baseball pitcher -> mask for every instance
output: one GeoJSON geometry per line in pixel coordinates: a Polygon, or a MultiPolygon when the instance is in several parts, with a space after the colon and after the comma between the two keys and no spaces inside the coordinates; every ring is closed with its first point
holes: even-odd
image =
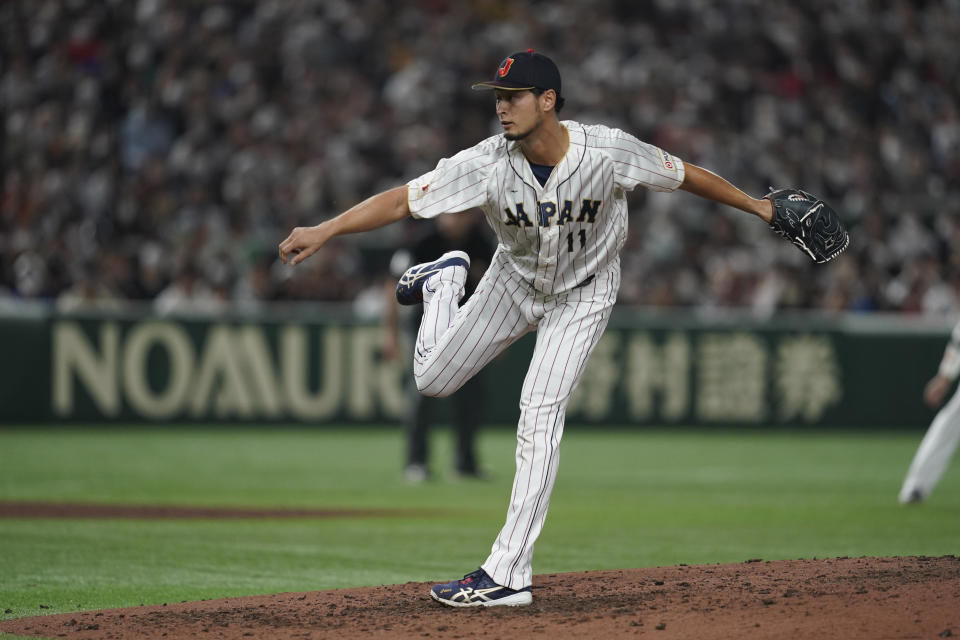
{"type": "Polygon", "coordinates": [[[551,59],[529,49],[504,58],[490,79],[474,84],[472,88],[494,90],[496,111],[503,132],[439,162],[433,171],[373,197],[316,226],[295,228],[279,246],[280,259],[297,265],[335,236],[375,229],[410,216],[423,219],[479,207],[498,238],[498,247],[473,296],[460,307],[470,255],[457,250],[408,269],[397,284],[397,300],[402,304],[424,303],[424,313],[414,353],[414,377],[421,393],[431,396],[450,395],[523,334],[536,331],[535,349],[520,393],[515,476],[504,524],[482,566],[461,579],[432,587],[431,596],[443,604],[459,607],[522,605],[531,603],[532,553],[545,520],[557,471],[567,403],[606,326],[617,295],[621,277],[619,255],[627,234],[627,192],[639,187],[670,193],[678,188],[757,216],[819,263],[828,261],[847,247],[848,236],[835,212],[824,201],[795,189],[774,191],[763,198],[752,198],[722,178],[618,129],[558,119],[564,103],[560,73],[551,59]]]}

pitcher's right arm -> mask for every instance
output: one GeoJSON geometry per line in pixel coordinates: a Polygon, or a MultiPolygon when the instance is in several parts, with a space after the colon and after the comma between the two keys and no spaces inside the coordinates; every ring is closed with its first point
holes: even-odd
{"type": "Polygon", "coordinates": [[[312,227],[296,227],[279,245],[279,256],[283,262],[295,265],[311,256],[333,237],[345,234],[358,233],[375,229],[397,222],[410,215],[407,185],[402,185],[380,193],[361,202],[339,215],[312,227]]]}

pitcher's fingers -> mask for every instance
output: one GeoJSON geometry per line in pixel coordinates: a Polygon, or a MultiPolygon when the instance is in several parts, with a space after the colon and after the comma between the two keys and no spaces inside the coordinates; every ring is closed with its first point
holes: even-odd
{"type": "Polygon", "coordinates": [[[302,250],[298,248],[279,248],[279,254],[281,261],[285,264],[293,264],[291,257],[298,255],[302,250]]]}
{"type": "Polygon", "coordinates": [[[317,251],[319,247],[312,247],[301,249],[295,249],[291,252],[295,254],[290,261],[290,265],[295,265],[301,262],[312,255],[317,251]]]}
{"type": "Polygon", "coordinates": [[[293,244],[293,239],[296,232],[291,232],[284,240],[279,243],[279,248],[282,253],[288,253],[293,244]]]}
{"type": "Polygon", "coordinates": [[[290,253],[296,252],[296,242],[293,237],[298,234],[295,229],[291,234],[278,245],[279,255],[283,263],[287,263],[288,257],[290,253]]]}

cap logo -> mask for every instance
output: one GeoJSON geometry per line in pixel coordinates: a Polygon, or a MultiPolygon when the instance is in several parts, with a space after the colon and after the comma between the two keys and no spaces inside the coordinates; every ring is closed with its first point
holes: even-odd
{"type": "Polygon", "coordinates": [[[498,76],[502,78],[503,77],[507,76],[511,67],[514,62],[514,58],[506,58],[501,65],[498,70],[498,76]]]}

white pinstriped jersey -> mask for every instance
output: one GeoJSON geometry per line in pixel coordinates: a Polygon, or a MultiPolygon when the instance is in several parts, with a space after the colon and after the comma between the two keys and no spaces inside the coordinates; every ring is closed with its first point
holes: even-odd
{"type": "Polygon", "coordinates": [[[481,208],[499,240],[498,251],[503,252],[522,278],[542,294],[559,294],[571,290],[618,259],[627,234],[627,211],[626,192],[640,186],[659,191],[674,191],[683,182],[684,166],[681,160],[616,128],[562,121],[569,133],[570,148],[542,187],[535,177],[517,141],[507,141],[501,133],[449,158],[442,159],[434,170],[409,182],[409,206],[413,217],[431,218],[443,213],[481,208]]]}

